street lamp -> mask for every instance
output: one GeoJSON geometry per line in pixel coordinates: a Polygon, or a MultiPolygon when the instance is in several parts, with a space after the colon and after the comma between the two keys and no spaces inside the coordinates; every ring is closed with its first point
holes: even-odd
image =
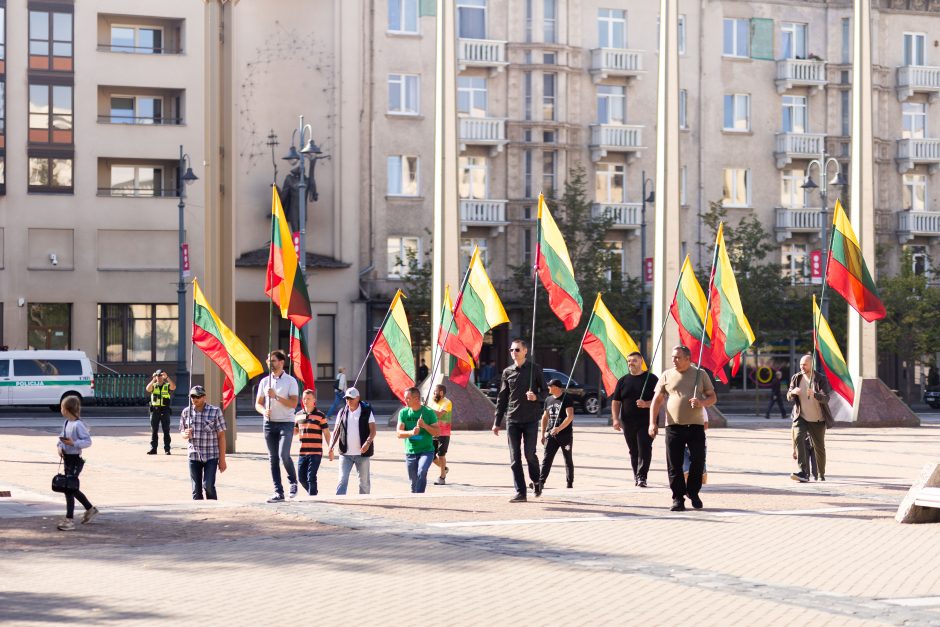
{"type": "MultiPolygon", "coordinates": [[[[833,157],[829,157],[823,152],[818,159],[811,160],[807,166],[805,182],[800,187],[805,190],[819,189],[819,193],[822,201],[821,216],[821,247],[822,281],[826,280],[828,253],[828,237],[827,233],[828,223],[828,186],[831,185],[843,189],[847,184],[846,180],[842,173],[839,161],[833,157]],[[821,185],[817,185],[811,178],[811,173],[814,165],[819,171],[821,185]],[[835,174],[831,180],[827,181],[829,166],[835,164],[835,174]]],[[[822,315],[828,317],[828,302],[824,301],[821,305],[822,315]]]]}
{"type": "Polygon", "coordinates": [[[185,235],[184,225],[185,193],[186,186],[191,184],[198,179],[191,167],[191,158],[185,153],[181,144],[177,175],[177,189],[179,201],[178,206],[179,269],[177,293],[178,299],[178,346],[177,350],[176,393],[177,402],[181,402],[188,398],[188,383],[184,382],[189,374],[187,369],[185,345],[186,329],[186,286],[184,280],[184,257],[185,235]]]}
{"type": "Polygon", "coordinates": [[[646,352],[647,328],[647,308],[648,304],[646,272],[646,213],[647,203],[651,204],[655,202],[655,192],[653,188],[653,180],[646,178],[645,171],[641,171],[642,183],[641,193],[642,197],[641,220],[641,270],[642,276],[641,323],[641,351],[646,352]]]}

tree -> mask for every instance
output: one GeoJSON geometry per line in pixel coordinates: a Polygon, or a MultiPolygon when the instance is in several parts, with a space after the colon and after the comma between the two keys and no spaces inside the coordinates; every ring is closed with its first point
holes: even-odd
{"type": "Polygon", "coordinates": [[[431,348],[433,320],[431,314],[433,270],[431,259],[430,245],[420,258],[416,250],[411,249],[406,252],[406,256],[404,260],[399,257],[396,265],[407,268],[402,274],[402,289],[406,298],[404,305],[412,341],[412,345],[416,364],[420,363],[420,358],[431,348]]]}

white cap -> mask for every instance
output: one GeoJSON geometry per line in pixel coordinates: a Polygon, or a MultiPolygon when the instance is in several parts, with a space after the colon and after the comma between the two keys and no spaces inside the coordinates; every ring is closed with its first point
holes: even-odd
{"type": "Polygon", "coordinates": [[[361,396],[359,392],[355,387],[351,387],[346,390],[344,397],[348,399],[350,398],[357,399],[361,396]]]}

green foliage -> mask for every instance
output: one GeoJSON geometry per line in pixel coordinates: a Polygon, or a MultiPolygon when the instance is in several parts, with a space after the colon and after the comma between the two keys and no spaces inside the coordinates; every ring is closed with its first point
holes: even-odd
{"type": "Polygon", "coordinates": [[[881,277],[878,282],[878,291],[887,313],[886,317],[879,322],[877,339],[879,352],[883,354],[896,353],[901,360],[910,364],[926,355],[929,364],[935,365],[935,352],[940,344],[940,289],[929,285],[927,274],[914,274],[911,251],[904,251],[901,263],[901,273],[892,277],[881,277]]]}
{"type": "Polygon", "coordinates": [[[407,251],[405,260],[398,258],[397,264],[408,269],[403,272],[402,289],[406,297],[405,308],[412,340],[413,350],[418,364],[421,356],[431,348],[433,320],[431,316],[433,273],[432,269],[430,245],[420,258],[414,250],[407,251]]]}

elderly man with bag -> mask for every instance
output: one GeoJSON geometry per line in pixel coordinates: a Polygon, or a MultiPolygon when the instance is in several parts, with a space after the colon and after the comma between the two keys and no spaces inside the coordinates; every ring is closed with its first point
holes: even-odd
{"type": "Polygon", "coordinates": [[[819,480],[825,481],[826,464],[825,433],[826,429],[834,424],[828,404],[831,387],[827,379],[820,373],[814,373],[813,356],[807,353],[800,359],[800,371],[791,378],[786,398],[793,403],[791,415],[793,422],[791,432],[800,470],[791,474],[793,481],[808,482],[810,474],[810,464],[807,440],[808,436],[816,455],[819,480]]]}

